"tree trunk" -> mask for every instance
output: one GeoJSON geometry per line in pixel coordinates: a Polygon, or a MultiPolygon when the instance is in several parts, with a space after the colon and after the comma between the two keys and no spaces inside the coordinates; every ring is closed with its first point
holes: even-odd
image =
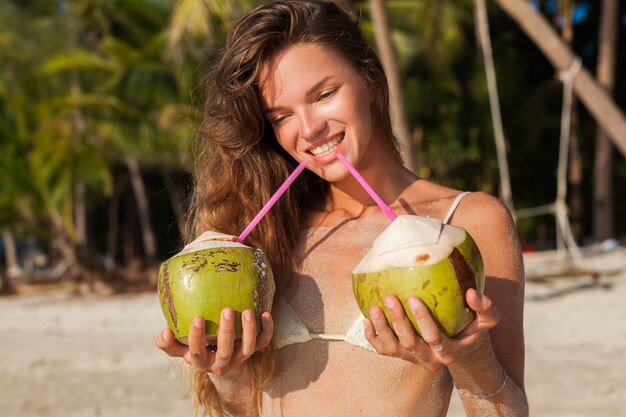
{"type": "MultiPolygon", "coordinates": [[[[570,122],[569,151],[569,170],[568,175],[570,191],[569,206],[570,210],[571,224],[574,235],[581,237],[583,231],[582,220],[584,209],[582,180],[583,182],[583,171],[582,156],[580,150],[580,138],[578,134],[578,109],[576,97],[572,97],[570,122]]],[[[573,7],[573,2],[570,0],[561,0],[561,12],[558,17],[563,20],[562,36],[569,47],[572,47],[574,40],[574,31],[572,19],[573,7]]]]}
{"type": "Polygon", "coordinates": [[[120,196],[116,189],[114,183],[114,192],[109,203],[108,210],[107,248],[107,257],[112,267],[116,264],[116,260],[119,228],[119,210],[120,196]]]}
{"type": "Polygon", "coordinates": [[[2,240],[4,245],[6,268],[4,273],[0,273],[0,292],[6,293],[11,291],[10,277],[18,276],[21,272],[17,260],[17,252],[15,242],[13,235],[9,229],[4,229],[2,232],[2,240]]]}
{"type": "Polygon", "coordinates": [[[155,236],[150,219],[150,210],[143,180],[141,176],[140,168],[137,160],[131,157],[126,157],[125,162],[130,174],[130,178],[138,211],[138,216],[140,224],[143,242],[144,252],[148,264],[155,263],[157,256],[156,241],[155,236]]]}
{"type": "Polygon", "coordinates": [[[165,182],[165,187],[167,191],[171,206],[172,207],[181,236],[185,235],[187,231],[185,217],[183,207],[183,201],[185,197],[185,191],[178,181],[172,175],[168,169],[163,169],[163,175],[165,182]]]}
{"type": "Polygon", "coordinates": [[[75,247],[72,240],[65,229],[61,216],[55,211],[49,211],[48,218],[50,222],[54,236],[53,246],[58,252],[67,266],[64,272],[66,271],[67,280],[78,282],[82,280],[84,271],[82,266],[78,260],[75,247]]]}
{"type": "MultiPolygon", "coordinates": [[[[601,241],[611,237],[614,232],[614,218],[612,189],[613,151],[608,135],[602,128],[598,126],[596,134],[596,140],[593,179],[593,234],[596,241],[601,241]]],[[[618,0],[603,0],[601,15],[599,41],[599,50],[596,74],[598,81],[606,90],[609,95],[612,91],[614,86],[615,61],[618,13],[618,0]]]]}
{"type": "MultiPolygon", "coordinates": [[[[525,32],[542,51],[555,68],[559,71],[565,71],[570,68],[574,60],[574,55],[547,20],[530,6],[529,2],[522,0],[496,0],[502,9],[512,18],[516,21],[525,32]]],[[[622,154],[626,157],[626,118],[603,87],[602,87],[584,67],[574,81],[574,92],[604,130],[622,154]]]]}
{"type": "Polygon", "coordinates": [[[569,154],[570,152],[570,168],[568,178],[569,179],[570,193],[569,205],[572,229],[573,233],[579,238],[583,235],[583,220],[584,210],[583,187],[583,166],[582,155],[580,149],[580,137],[578,133],[578,120],[577,101],[573,97],[572,102],[571,124],[569,154]]]}
{"type": "Polygon", "coordinates": [[[87,245],[87,237],[86,204],[85,195],[86,189],[85,182],[81,180],[77,180],[75,186],[75,215],[74,219],[76,232],[76,241],[77,245],[87,245]]]}
{"type": "MultiPolygon", "coordinates": [[[[75,233],[74,250],[80,264],[84,266],[91,262],[87,254],[87,229],[85,193],[86,189],[85,182],[79,178],[75,178],[74,191],[74,225],[75,233]]],[[[79,43],[79,18],[76,7],[73,7],[67,15],[67,22],[70,45],[71,48],[77,48],[79,43]]],[[[74,143],[77,144],[85,139],[87,128],[85,118],[79,107],[72,110],[72,115],[74,127],[74,143]]],[[[79,97],[82,93],[82,88],[77,74],[72,74],[70,86],[70,91],[73,98],[79,97]]]]}
{"type": "Polygon", "coordinates": [[[402,158],[406,167],[414,172],[414,158],[412,146],[411,136],[406,117],[404,105],[404,101],[395,49],[393,43],[388,22],[388,18],[384,0],[369,0],[369,5],[371,13],[371,18],[374,25],[376,41],[380,54],[381,60],[387,76],[390,90],[390,103],[394,133],[398,136],[402,149],[402,158]]]}
{"type": "Polygon", "coordinates": [[[87,223],[87,219],[86,196],[85,198],[86,189],[85,182],[77,178],[75,185],[74,214],[74,224],[76,232],[76,236],[75,247],[79,262],[84,266],[89,267],[93,265],[93,261],[89,255],[88,244],[87,223]]]}
{"type": "Polygon", "coordinates": [[[137,221],[137,216],[132,214],[138,212],[134,197],[126,196],[123,201],[124,206],[123,211],[126,215],[124,216],[123,225],[121,229],[121,239],[122,245],[121,249],[123,264],[127,266],[137,264],[139,255],[138,256],[136,247],[137,221]]]}

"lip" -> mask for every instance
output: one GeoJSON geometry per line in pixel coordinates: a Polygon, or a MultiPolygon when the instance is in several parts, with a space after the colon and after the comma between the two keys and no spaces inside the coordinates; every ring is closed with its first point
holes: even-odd
{"type": "Polygon", "coordinates": [[[319,163],[326,163],[336,159],[336,153],[342,149],[343,142],[345,138],[345,132],[341,132],[336,135],[331,136],[333,137],[328,137],[323,140],[313,144],[305,150],[307,157],[319,163]],[[340,142],[336,146],[331,152],[323,156],[315,155],[310,152],[311,150],[324,145],[331,142],[337,138],[341,138],[340,142]]]}
{"type": "Polygon", "coordinates": [[[316,164],[321,165],[329,163],[335,161],[337,158],[337,153],[341,150],[342,146],[341,142],[332,152],[326,155],[322,156],[317,156],[311,155],[309,156],[316,164]]]}

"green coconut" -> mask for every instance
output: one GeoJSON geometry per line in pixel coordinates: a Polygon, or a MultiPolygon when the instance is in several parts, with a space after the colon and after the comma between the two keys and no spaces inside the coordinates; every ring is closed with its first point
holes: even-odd
{"type": "Polygon", "coordinates": [[[188,245],[179,253],[161,264],[158,279],[158,292],[160,303],[168,325],[178,340],[186,344],[192,319],[198,316],[205,318],[205,326],[208,343],[215,343],[222,310],[228,306],[235,311],[235,330],[238,337],[242,335],[241,315],[244,310],[250,309],[254,311],[259,333],[261,329],[260,314],[271,309],[275,286],[270,264],[265,254],[260,250],[235,242],[234,237],[213,232],[205,232],[197,239],[188,245]]]}
{"type": "Polygon", "coordinates": [[[377,237],[369,251],[352,272],[353,291],[357,302],[364,316],[369,317],[369,309],[373,306],[381,307],[391,325],[383,300],[387,295],[395,295],[400,300],[408,317],[419,335],[419,329],[407,304],[407,299],[411,296],[416,296],[424,302],[441,331],[449,337],[456,335],[474,319],[475,313],[467,305],[465,295],[468,289],[473,288],[482,293],[484,289],[484,268],[482,258],[476,243],[465,229],[442,223],[438,220],[424,217],[409,215],[400,215],[377,237]]]}

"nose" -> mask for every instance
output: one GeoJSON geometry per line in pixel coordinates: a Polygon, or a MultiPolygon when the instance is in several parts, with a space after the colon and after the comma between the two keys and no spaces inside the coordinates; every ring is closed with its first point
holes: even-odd
{"type": "Polygon", "coordinates": [[[314,108],[308,107],[300,110],[298,116],[300,123],[300,136],[306,140],[313,140],[319,136],[324,131],[326,124],[325,118],[317,111],[314,108]]]}

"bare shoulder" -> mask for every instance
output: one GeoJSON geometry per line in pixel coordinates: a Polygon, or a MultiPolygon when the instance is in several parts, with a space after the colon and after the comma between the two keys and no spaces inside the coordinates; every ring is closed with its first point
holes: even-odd
{"type": "Polygon", "coordinates": [[[513,226],[513,220],[510,212],[504,203],[497,198],[489,194],[482,192],[473,192],[463,198],[456,213],[453,218],[453,224],[456,223],[470,231],[474,231],[478,233],[490,231],[496,233],[498,228],[508,228],[513,226]]]}
{"type": "MultiPolygon", "coordinates": [[[[497,198],[484,192],[472,192],[463,197],[454,211],[450,220],[450,224],[462,227],[469,232],[482,251],[482,246],[486,249],[499,245],[504,245],[514,250],[518,249],[517,235],[514,223],[510,212],[503,202],[497,198]]],[[[420,215],[427,215],[443,219],[450,209],[454,201],[462,191],[457,190],[424,180],[416,181],[411,191],[412,201],[419,201],[415,206],[420,208],[416,211],[420,215]]],[[[496,251],[497,247],[489,250],[496,251]]]]}
{"type": "Polygon", "coordinates": [[[466,196],[460,204],[452,220],[452,224],[465,228],[476,242],[485,262],[486,274],[493,276],[516,280],[521,280],[523,275],[521,252],[517,231],[510,212],[504,203],[495,197],[483,192],[475,192],[466,196]]]}

